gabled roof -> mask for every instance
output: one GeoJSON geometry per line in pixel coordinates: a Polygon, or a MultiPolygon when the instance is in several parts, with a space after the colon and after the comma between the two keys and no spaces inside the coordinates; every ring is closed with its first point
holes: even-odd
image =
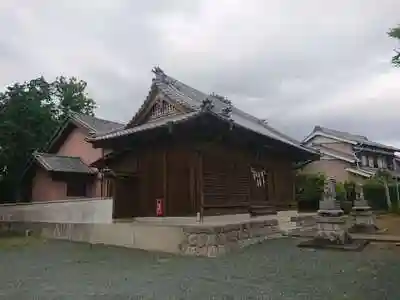
{"type": "Polygon", "coordinates": [[[310,141],[314,137],[319,135],[324,136],[355,145],[361,145],[380,148],[392,151],[400,151],[398,148],[371,141],[365,136],[337,130],[324,127],[317,125],[310,134],[304,139],[302,143],[305,144],[310,141]]]}
{"type": "Polygon", "coordinates": [[[55,172],[81,173],[86,174],[95,174],[96,172],[84,163],[79,157],[61,156],[52,154],[35,152],[33,155],[35,161],[39,163],[45,170],[55,172]]]}
{"type": "MultiPolygon", "coordinates": [[[[124,136],[132,134],[138,130],[145,130],[159,126],[165,125],[169,122],[173,122],[185,120],[193,117],[204,112],[210,113],[216,116],[227,119],[235,126],[236,125],[273,139],[284,143],[294,147],[300,150],[315,154],[315,151],[302,145],[297,141],[287,136],[268,125],[264,121],[244,112],[236,107],[227,99],[219,95],[213,94],[208,95],[181,82],[166,74],[159,68],[154,68],[155,77],[152,82],[151,92],[155,88],[169,99],[186,108],[190,112],[160,120],[157,125],[156,121],[135,127],[127,128],[109,133],[91,136],[88,141],[96,141],[115,138],[120,136],[124,136]],[[209,109],[204,110],[205,101],[210,102],[209,109]]],[[[145,102],[136,114],[128,126],[132,126],[136,118],[141,111],[146,106],[145,102]]],[[[149,97],[145,100],[149,101],[149,97]]]]}
{"type": "MultiPolygon", "coordinates": [[[[65,120],[62,125],[60,125],[47,144],[43,149],[39,150],[43,152],[47,152],[58,142],[59,142],[65,131],[70,124],[74,124],[75,126],[79,126],[87,129],[89,132],[94,133],[106,132],[112,130],[125,127],[120,123],[114,122],[83,114],[70,111],[67,118],[65,120]]],[[[21,174],[21,178],[23,178],[31,166],[34,160],[38,161],[40,163],[41,159],[37,157],[38,152],[34,152],[32,157],[28,161],[24,170],[21,174]]],[[[41,153],[41,157],[55,156],[57,155],[51,154],[41,153]]]]}

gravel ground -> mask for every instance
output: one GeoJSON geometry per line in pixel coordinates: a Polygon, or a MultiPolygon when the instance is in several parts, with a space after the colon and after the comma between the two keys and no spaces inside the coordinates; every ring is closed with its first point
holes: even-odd
{"type": "Polygon", "coordinates": [[[381,249],[373,245],[368,246],[362,253],[352,253],[323,250],[317,251],[297,248],[295,239],[286,238],[268,241],[263,244],[250,247],[243,251],[215,259],[182,257],[120,248],[55,241],[27,241],[5,244],[0,242],[0,299],[75,299],[211,299],[323,299],[378,300],[389,299],[400,300],[400,252],[395,250],[381,249]]]}

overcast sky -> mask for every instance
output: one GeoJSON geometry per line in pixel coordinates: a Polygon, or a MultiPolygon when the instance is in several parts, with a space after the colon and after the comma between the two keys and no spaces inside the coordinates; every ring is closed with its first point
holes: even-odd
{"type": "Polygon", "coordinates": [[[390,60],[396,43],[386,35],[388,29],[400,23],[400,0],[347,0],[337,1],[305,0],[299,1],[237,0],[150,0],[146,1],[118,0],[0,0],[0,86],[4,87],[16,81],[24,81],[42,75],[51,80],[58,75],[75,76],[88,82],[90,96],[98,102],[97,116],[122,121],[128,121],[146,97],[151,83],[152,67],[158,65],[168,74],[207,93],[214,92],[225,95],[239,107],[259,117],[268,119],[269,123],[300,140],[317,124],[366,135],[374,140],[400,146],[400,70],[390,66],[390,60]]]}

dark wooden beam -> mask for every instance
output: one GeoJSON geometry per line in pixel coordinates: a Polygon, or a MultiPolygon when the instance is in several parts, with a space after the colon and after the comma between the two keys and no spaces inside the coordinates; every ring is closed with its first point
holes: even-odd
{"type": "Polygon", "coordinates": [[[197,152],[198,156],[198,160],[197,158],[198,164],[198,179],[200,207],[200,217],[201,221],[203,221],[204,213],[204,194],[203,175],[203,152],[202,150],[198,150],[197,152]]]}
{"type": "Polygon", "coordinates": [[[163,206],[164,215],[168,214],[167,213],[166,208],[167,210],[168,204],[167,206],[169,200],[168,195],[168,148],[165,148],[163,152],[163,185],[164,203],[163,201],[164,208],[163,206]]]}

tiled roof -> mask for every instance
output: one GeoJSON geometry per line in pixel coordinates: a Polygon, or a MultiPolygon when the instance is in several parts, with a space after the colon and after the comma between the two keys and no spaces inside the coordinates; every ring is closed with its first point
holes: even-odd
{"type": "MultiPolygon", "coordinates": [[[[300,144],[301,143],[279,132],[265,123],[264,121],[246,113],[232,105],[227,99],[214,94],[208,95],[189,86],[167,75],[159,68],[154,68],[155,77],[152,84],[162,93],[172,100],[179,104],[188,108],[193,114],[200,113],[204,100],[211,100],[213,106],[210,112],[221,117],[225,116],[222,112],[226,109],[232,109],[229,118],[234,124],[268,137],[282,142],[295,147],[301,150],[315,154],[315,151],[300,144]]],[[[88,139],[94,141],[108,139],[131,134],[135,132],[157,127],[170,121],[174,122],[194,116],[190,114],[177,115],[158,122],[152,122],[147,124],[121,130],[117,130],[112,133],[96,135],[88,139]]]]}
{"type": "Polygon", "coordinates": [[[365,136],[354,134],[349,133],[347,132],[335,130],[320,126],[315,126],[313,132],[319,132],[339,138],[351,141],[357,143],[373,147],[375,147],[392,150],[395,151],[399,151],[399,149],[394,147],[375,142],[371,141],[365,136]]]}
{"type": "Polygon", "coordinates": [[[143,131],[159,127],[166,126],[171,123],[178,123],[189,119],[199,115],[199,112],[195,111],[195,112],[186,113],[177,115],[172,118],[164,118],[140,125],[133,127],[120,130],[114,131],[97,136],[93,138],[87,138],[90,140],[104,140],[121,136],[124,136],[143,131]]]}
{"type": "MultiPolygon", "coordinates": [[[[353,168],[347,168],[346,170],[350,172],[358,174],[362,176],[369,177],[374,176],[379,169],[378,168],[360,167],[355,167],[353,168]]],[[[395,177],[400,178],[400,172],[396,170],[384,170],[387,171],[391,176],[395,177]]]]}
{"type": "Polygon", "coordinates": [[[80,173],[92,174],[97,173],[88,166],[78,157],[62,156],[51,154],[35,152],[33,155],[35,160],[47,171],[59,172],[80,173]]]}
{"type": "Polygon", "coordinates": [[[114,130],[123,128],[125,125],[120,123],[102,119],[96,117],[83,114],[74,112],[70,112],[71,118],[85,127],[94,132],[99,133],[104,132],[108,132],[114,130]]]}
{"type": "Polygon", "coordinates": [[[313,148],[319,149],[321,152],[321,153],[329,155],[330,154],[335,155],[333,156],[341,157],[347,160],[355,162],[357,159],[355,155],[354,154],[346,153],[347,152],[337,150],[325,145],[321,145],[317,144],[318,145],[313,145],[313,148]]]}
{"type": "Polygon", "coordinates": [[[352,168],[350,167],[345,169],[347,170],[346,171],[350,172],[354,174],[369,178],[369,177],[373,176],[374,172],[370,172],[361,168],[357,167],[352,168]]]}

